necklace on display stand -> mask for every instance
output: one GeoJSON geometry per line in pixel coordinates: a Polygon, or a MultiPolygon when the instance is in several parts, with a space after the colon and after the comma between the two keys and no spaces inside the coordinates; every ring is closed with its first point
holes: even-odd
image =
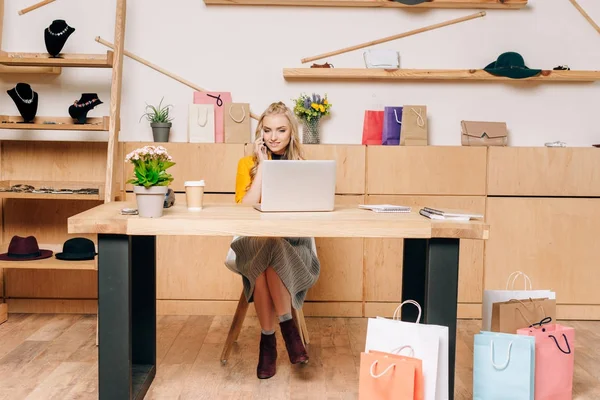
{"type": "Polygon", "coordinates": [[[39,97],[37,93],[33,90],[29,84],[25,83],[17,83],[15,87],[7,91],[8,95],[11,97],[17,108],[25,123],[29,123],[33,121],[37,113],[39,97]]]}
{"type": "Polygon", "coordinates": [[[46,48],[48,53],[53,57],[58,57],[62,50],[67,40],[74,31],[75,33],[75,29],[71,27],[63,20],[54,20],[48,27],[44,29],[44,36],[46,48]]]}

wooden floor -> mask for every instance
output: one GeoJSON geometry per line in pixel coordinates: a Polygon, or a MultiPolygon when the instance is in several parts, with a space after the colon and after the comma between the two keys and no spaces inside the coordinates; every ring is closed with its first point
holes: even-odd
{"type": "MultiPolygon", "coordinates": [[[[158,318],[158,372],[146,399],[329,399],[357,399],[360,352],[364,349],[367,320],[359,318],[306,318],[311,340],[309,349],[310,363],[304,366],[290,366],[281,336],[278,331],[278,374],[269,380],[258,380],[255,375],[259,336],[259,330],[256,318],[247,317],[238,342],[226,367],[220,365],[219,357],[232,317],[192,316],[163,316],[158,318]]],[[[95,345],[96,315],[21,315],[11,314],[8,321],[0,326],[0,400],[37,399],[97,399],[97,349],[95,345]]],[[[600,399],[600,322],[579,322],[569,321],[564,324],[576,327],[574,399],[600,399]]],[[[479,331],[480,321],[459,321],[457,347],[456,400],[471,399],[473,335],[479,331]]]]}

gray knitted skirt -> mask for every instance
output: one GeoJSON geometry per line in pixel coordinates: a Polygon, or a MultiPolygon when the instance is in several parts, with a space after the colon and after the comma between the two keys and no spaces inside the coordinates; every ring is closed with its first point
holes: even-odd
{"type": "Polygon", "coordinates": [[[278,275],[290,293],[293,307],[297,309],[301,308],[308,290],[315,284],[320,274],[320,263],[312,248],[312,238],[274,238],[252,237],[240,237],[231,242],[231,248],[235,253],[235,266],[227,266],[233,271],[241,275],[243,283],[244,293],[248,302],[253,302],[253,294],[256,280],[268,267],[272,267],[278,275]]]}

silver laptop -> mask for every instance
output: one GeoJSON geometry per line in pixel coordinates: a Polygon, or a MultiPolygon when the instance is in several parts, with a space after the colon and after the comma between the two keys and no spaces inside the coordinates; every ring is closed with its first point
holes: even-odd
{"type": "Polygon", "coordinates": [[[262,212],[289,212],[312,211],[334,211],[336,178],[336,160],[265,160],[262,169],[262,188],[261,203],[253,207],[262,212]]]}

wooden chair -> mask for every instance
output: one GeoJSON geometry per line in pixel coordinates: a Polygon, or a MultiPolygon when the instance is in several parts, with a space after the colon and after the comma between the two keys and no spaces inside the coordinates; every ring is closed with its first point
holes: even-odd
{"type": "MultiPolygon", "coordinates": [[[[242,292],[230,328],[221,356],[221,363],[226,364],[234,342],[236,342],[240,333],[249,305],[242,290],[242,292]]],[[[305,345],[309,343],[309,336],[302,309],[298,310],[292,309],[292,315],[298,327],[300,335],[305,345]]]]}

